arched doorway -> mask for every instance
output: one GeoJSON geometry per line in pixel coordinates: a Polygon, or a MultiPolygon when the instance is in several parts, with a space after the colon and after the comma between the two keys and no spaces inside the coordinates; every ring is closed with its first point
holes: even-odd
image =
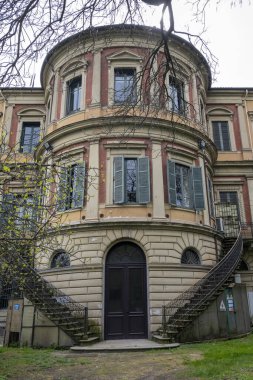
{"type": "Polygon", "coordinates": [[[147,337],[147,292],[146,269],[146,261],[145,256],[141,249],[136,245],[130,242],[123,242],[115,245],[109,252],[106,259],[105,272],[105,339],[134,339],[147,337]]]}

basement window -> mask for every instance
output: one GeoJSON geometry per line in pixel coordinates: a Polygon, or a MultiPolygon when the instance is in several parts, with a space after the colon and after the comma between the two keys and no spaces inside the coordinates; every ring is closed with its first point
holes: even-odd
{"type": "Polygon", "coordinates": [[[70,265],[70,258],[69,254],[64,251],[57,251],[53,256],[50,267],[53,268],[51,269],[58,268],[69,267],[70,265]]]}
{"type": "Polygon", "coordinates": [[[192,249],[186,249],[183,253],[181,259],[181,264],[192,265],[199,265],[201,264],[199,256],[197,252],[192,249]]]}

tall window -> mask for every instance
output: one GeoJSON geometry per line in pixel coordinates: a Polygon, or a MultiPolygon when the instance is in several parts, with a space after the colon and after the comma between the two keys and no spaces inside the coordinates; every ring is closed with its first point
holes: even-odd
{"type": "Polygon", "coordinates": [[[136,101],[137,94],[136,91],[135,78],[136,74],[136,70],[132,68],[115,68],[114,71],[114,102],[117,103],[132,102],[136,101]]]}
{"type": "Polygon", "coordinates": [[[149,157],[134,158],[114,157],[114,203],[139,203],[144,204],[150,202],[150,185],[149,162],[149,157]]]}
{"type": "Polygon", "coordinates": [[[38,122],[23,122],[21,135],[20,146],[20,152],[25,153],[32,153],[34,150],[39,141],[40,135],[40,123],[38,122]]]}
{"type": "Polygon", "coordinates": [[[240,212],[239,201],[237,191],[221,191],[219,194],[221,203],[216,205],[216,215],[223,218],[224,229],[226,236],[237,236],[239,231],[239,223],[243,216],[240,212]]]}
{"type": "Polygon", "coordinates": [[[16,218],[16,224],[19,225],[29,225],[31,226],[33,220],[34,222],[36,215],[36,205],[35,205],[33,197],[30,195],[26,197],[25,197],[21,195],[20,196],[16,196],[14,202],[15,206],[16,218]]]}
{"type": "Polygon", "coordinates": [[[137,159],[125,159],[125,173],[126,179],[125,177],[126,189],[126,202],[136,202],[137,200],[137,159]]]}
{"type": "Polygon", "coordinates": [[[191,173],[190,168],[185,166],[176,164],[175,170],[176,180],[176,202],[177,206],[192,208],[191,187],[191,173]]]}
{"type": "Polygon", "coordinates": [[[81,76],[75,78],[68,81],[67,84],[67,96],[66,113],[69,114],[76,111],[80,110],[81,100],[82,84],[82,80],[81,76]]]}
{"type": "Polygon", "coordinates": [[[169,110],[173,112],[184,114],[185,112],[185,107],[184,90],[184,86],[183,82],[178,79],[174,77],[170,76],[169,79],[169,110]]]}
{"type": "Polygon", "coordinates": [[[61,169],[59,185],[58,198],[58,203],[57,207],[58,211],[63,211],[74,208],[78,208],[83,206],[84,194],[84,188],[85,168],[84,164],[75,164],[68,167],[65,167],[61,169]]]}
{"type": "Polygon", "coordinates": [[[15,224],[18,228],[34,228],[36,220],[38,208],[37,207],[37,203],[32,195],[20,195],[14,194],[8,193],[10,194],[3,194],[3,198],[2,203],[0,209],[0,227],[6,228],[9,225],[15,224]]]}
{"type": "Polygon", "coordinates": [[[218,150],[225,151],[231,151],[231,145],[229,131],[229,125],[227,121],[214,121],[212,122],[213,136],[214,142],[218,150]]]}
{"type": "Polygon", "coordinates": [[[169,199],[169,203],[175,206],[193,209],[200,210],[204,209],[204,198],[201,167],[192,167],[179,164],[172,161],[168,161],[167,174],[168,181],[169,199]]]}
{"type": "Polygon", "coordinates": [[[236,191],[221,191],[220,194],[220,199],[221,203],[232,203],[238,205],[238,195],[236,191]]]}

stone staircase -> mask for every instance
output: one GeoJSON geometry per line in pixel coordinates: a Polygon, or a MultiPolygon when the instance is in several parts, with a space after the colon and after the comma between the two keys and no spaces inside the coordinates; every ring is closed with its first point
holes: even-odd
{"type": "Polygon", "coordinates": [[[5,261],[8,265],[12,265],[15,261],[15,266],[20,269],[15,271],[15,276],[18,287],[22,290],[23,294],[32,304],[58,327],[66,333],[77,345],[83,345],[95,342],[99,340],[98,334],[93,332],[88,317],[88,308],[83,306],[70,297],[65,294],[43,278],[36,269],[31,266],[28,261],[23,258],[19,252],[12,255],[9,254],[5,257],[1,257],[1,261],[5,261]]]}
{"type": "Polygon", "coordinates": [[[181,332],[201,314],[222,292],[233,280],[233,274],[235,270],[239,265],[243,249],[243,242],[241,232],[240,232],[236,240],[224,238],[223,248],[226,252],[221,260],[200,280],[198,282],[162,308],[162,325],[153,336],[154,340],[162,340],[170,342],[175,342],[181,332]]]}

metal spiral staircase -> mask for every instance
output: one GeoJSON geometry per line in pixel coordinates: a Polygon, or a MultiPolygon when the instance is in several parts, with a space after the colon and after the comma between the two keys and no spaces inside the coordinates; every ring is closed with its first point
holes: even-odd
{"type": "Polygon", "coordinates": [[[47,317],[58,327],[62,330],[77,344],[82,345],[95,342],[100,339],[97,332],[92,332],[94,326],[90,326],[88,318],[88,308],[81,305],[48,282],[29,264],[28,260],[23,258],[19,252],[14,254],[6,254],[4,258],[0,257],[9,265],[14,266],[19,269],[15,271],[15,280],[17,285],[27,299],[32,302],[33,305],[47,317]]]}
{"type": "Polygon", "coordinates": [[[241,258],[243,247],[243,241],[241,232],[240,230],[238,236],[234,243],[229,239],[224,238],[224,249],[228,250],[223,257],[205,276],[194,285],[188,289],[162,308],[162,326],[157,332],[162,338],[172,342],[176,340],[180,333],[211,304],[231,281],[233,273],[239,264],[241,258]],[[228,241],[230,246],[230,249],[228,249],[228,241]],[[231,243],[233,244],[231,248],[231,243]]]}

